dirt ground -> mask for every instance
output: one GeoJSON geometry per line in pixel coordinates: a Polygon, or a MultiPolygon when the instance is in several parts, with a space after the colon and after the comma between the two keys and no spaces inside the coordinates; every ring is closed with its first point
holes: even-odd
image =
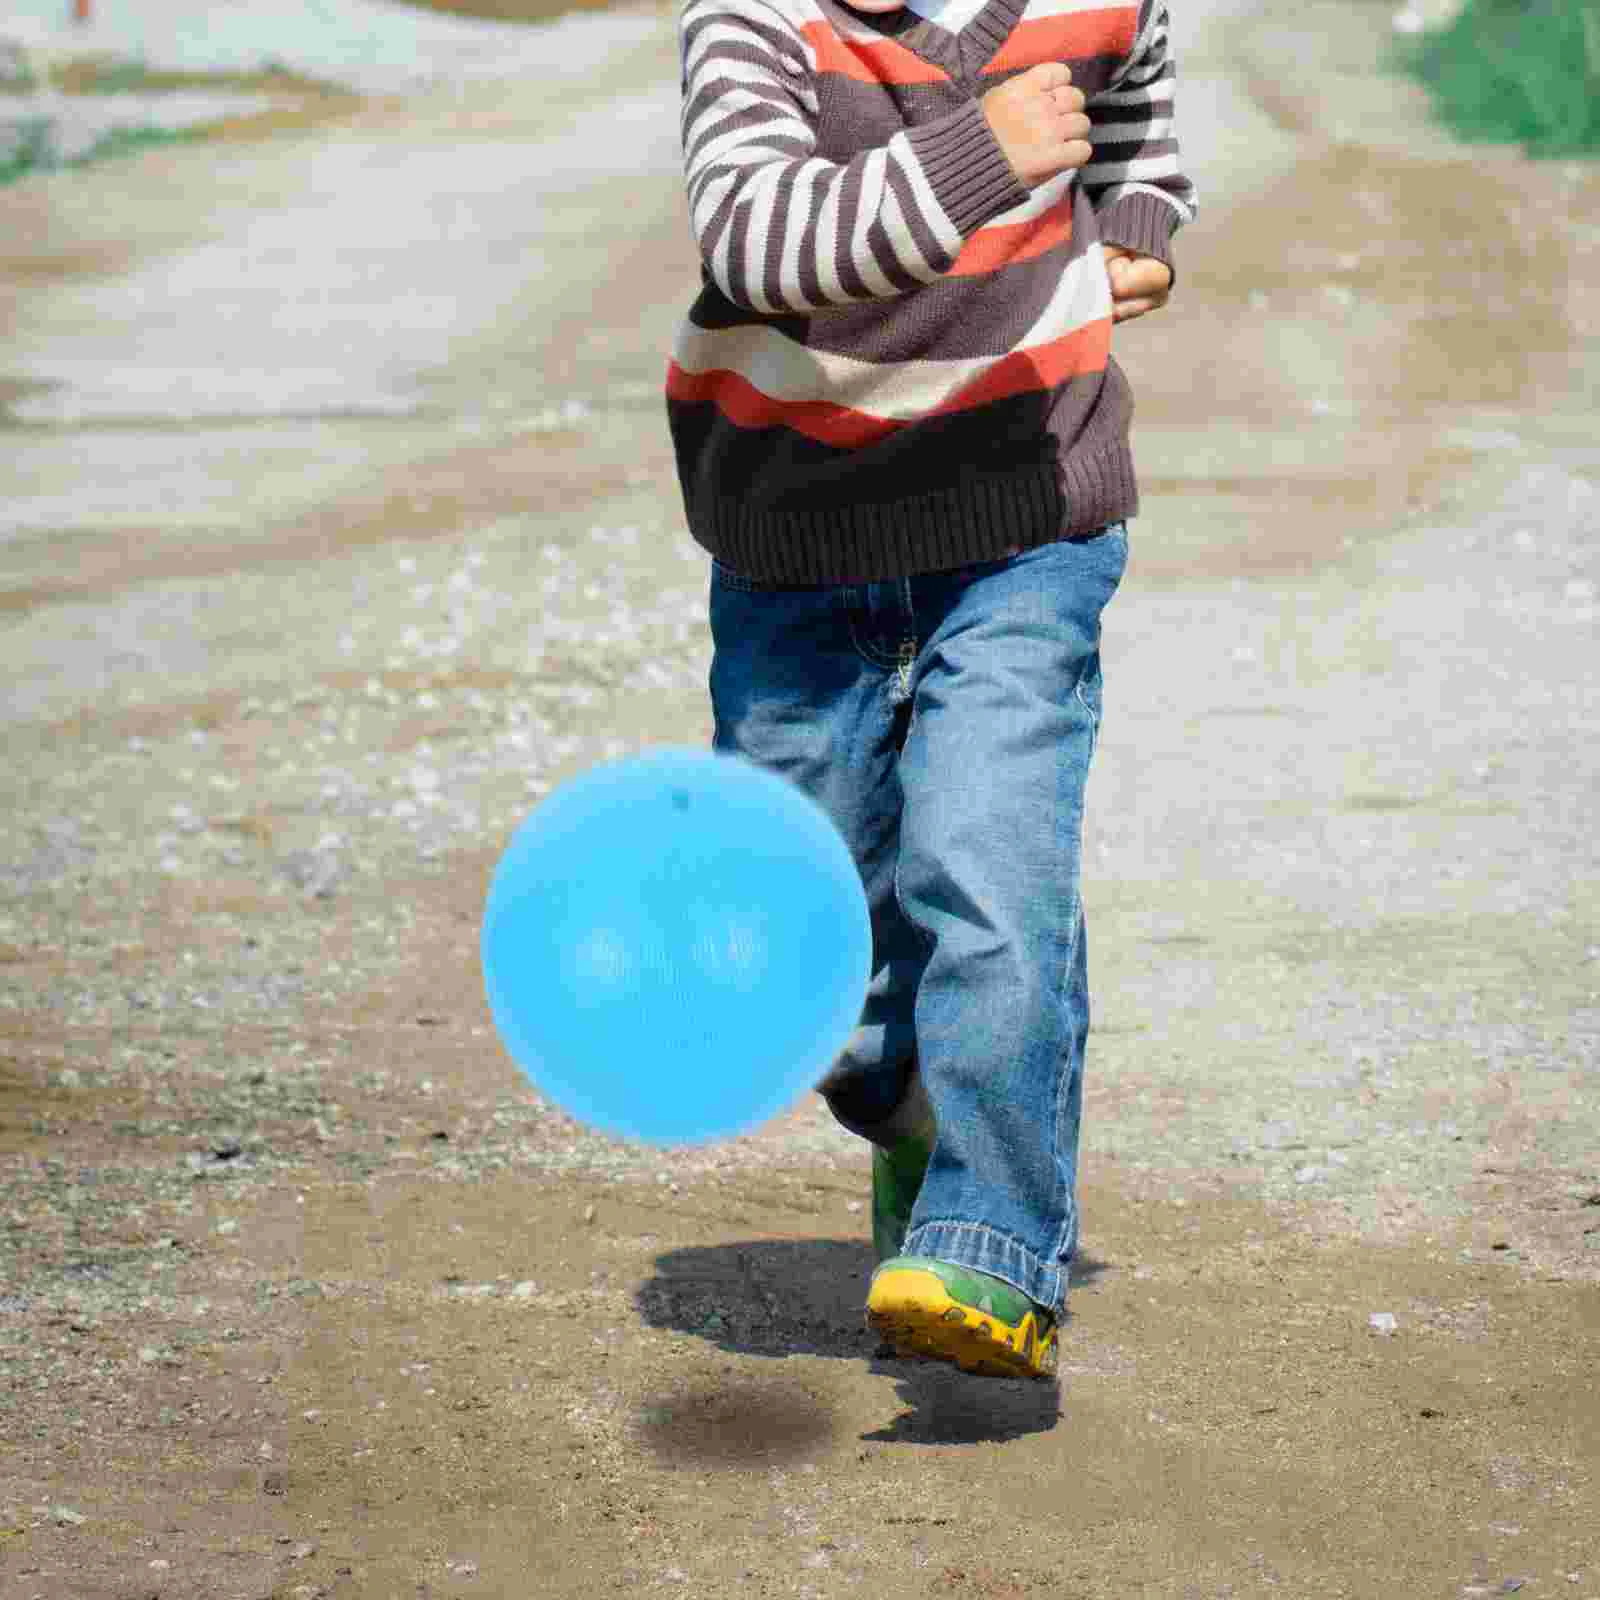
{"type": "Polygon", "coordinates": [[[1171,308],[1117,335],[1141,400],[1136,442],[1146,489],[1129,578],[1107,617],[1107,722],[1091,793],[1088,852],[1095,1019],[1086,1099],[1084,1240],[1056,1384],[992,1382],[878,1357],[860,1321],[868,1257],[865,1155],[813,1102],[745,1140],[666,1153],[596,1138],[533,1098],[492,1038],[475,956],[487,876],[516,823],[562,777],[625,749],[706,739],[704,564],[684,535],[658,395],[663,359],[696,270],[677,188],[671,19],[641,15],[639,45],[552,81],[373,107],[317,132],[165,151],[0,192],[0,667],[6,683],[0,841],[0,1585],[2,1600],[513,1600],[648,1591],[689,1597],[1600,1596],[1600,652],[1600,172],[1448,145],[1412,90],[1379,72],[1389,7],[1271,4],[1190,12],[1181,107],[1203,199],[1171,308]]]}

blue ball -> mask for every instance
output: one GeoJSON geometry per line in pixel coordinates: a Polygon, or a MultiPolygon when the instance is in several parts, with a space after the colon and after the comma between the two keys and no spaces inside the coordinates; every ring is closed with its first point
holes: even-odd
{"type": "Polygon", "coordinates": [[[659,1144],[695,1143],[746,1131],[785,1110],[827,1071],[860,1018],[871,963],[870,921],[858,869],[829,816],[791,783],[740,758],[671,747],[592,769],[553,791],[517,831],[493,875],[482,928],[481,952],[490,1009],[502,1043],[536,1089],[564,1110],[597,1130],[659,1144]]]}

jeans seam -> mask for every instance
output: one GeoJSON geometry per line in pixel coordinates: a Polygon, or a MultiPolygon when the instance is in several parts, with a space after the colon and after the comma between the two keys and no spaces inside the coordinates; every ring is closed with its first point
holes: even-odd
{"type": "Polygon", "coordinates": [[[853,614],[846,614],[852,646],[860,658],[878,670],[888,673],[898,666],[898,657],[878,652],[869,644],[864,642],[856,626],[853,614]]]}

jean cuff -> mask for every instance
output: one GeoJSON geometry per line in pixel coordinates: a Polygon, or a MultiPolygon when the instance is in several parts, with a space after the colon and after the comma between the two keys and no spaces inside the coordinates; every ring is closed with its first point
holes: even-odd
{"type": "Polygon", "coordinates": [[[984,1224],[952,1221],[937,1221],[919,1224],[907,1235],[901,1254],[945,1261],[1000,1278],[1058,1317],[1064,1310],[1069,1280],[1068,1261],[1046,1262],[1021,1243],[984,1224]]]}

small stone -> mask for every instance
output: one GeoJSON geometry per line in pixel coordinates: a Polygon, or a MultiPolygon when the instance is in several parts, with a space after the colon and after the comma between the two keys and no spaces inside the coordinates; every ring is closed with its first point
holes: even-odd
{"type": "Polygon", "coordinates": [[[1389,1312],[1376,1312],[1369,1314],[1368,1325],[1378,1334],[1383,1337],[1390,1337],[1398,1330],[1398,1321],[1394,1314],[1389,1312]]]}

